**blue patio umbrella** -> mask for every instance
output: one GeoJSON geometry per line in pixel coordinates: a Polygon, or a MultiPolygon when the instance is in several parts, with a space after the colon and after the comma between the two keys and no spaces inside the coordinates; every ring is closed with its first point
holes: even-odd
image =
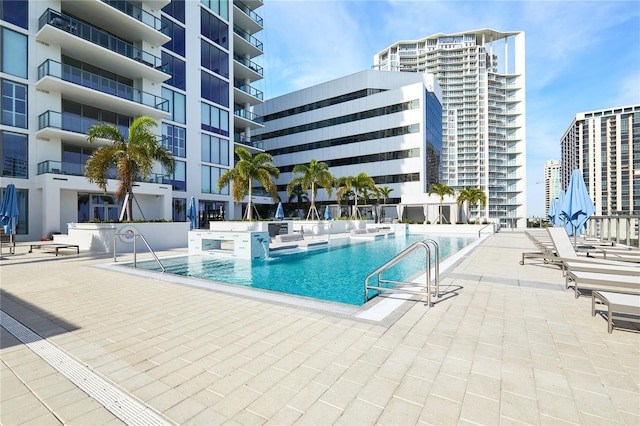
{"type": "Polygon", "coordinates": [[[575,169],[572,173],[561,208],[561,211],[566,215],[567,221],[571,224],[572,232],[568,235],[574,235],[574,246],[575,244],[575,237],[579,234],[581,229],[589,218],[595,212],[595,208],[593,202],[590,197],[581,172],[579,169],[575,169]]]}
{"type": "Polygon", "coordinates": [[[8,184],[5,190],[0,207],[0,225],[3,226],[5,234],[9,235],[13,235],[18,222],[19,212],[17,198],[17,193],[14,184],[8,184]]]}
{"type": "Polygon", "coordinates": [[[547,217],[549,221],[553,224],[555,221],[558,200],[559,199],[555,198],[550,201],[549,211],[548,209],[547,217]]]}
{"type": "Polygon", "coordinates": [[[553,222],[554,225],[560,227],[565,226],[566,222],[566,217],[562,211],[561,210],[562,206],[565,196],[565,192],[561,191],[556,201],[556,209],[555,216],[553,222]]]}
{"type": "Polygon", "coordinates": [[[284,214],[283,207],[281,202],[279,202],[277,208],[275,218],[279,220],[283,220],[284,218],[284,214]]]}
{"type": "Polygon", "coordinates": [[[324,215],[324,219],[327,220],[331,220],[332,218],[329,205],[326,205],[325,208],[324,215]]]}
{"type": "Polygon", "coordinates": [[[191,197],[190,200],[187,210],[186,215],[190,222],[190,229],[197,229],[198,227],[198,212],[195,197],[191,197]]]}

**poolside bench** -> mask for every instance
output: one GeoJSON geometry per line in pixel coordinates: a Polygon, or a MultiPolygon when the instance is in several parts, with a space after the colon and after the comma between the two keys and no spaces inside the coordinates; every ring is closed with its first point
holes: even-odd
{"type": "Polygon", "coordinates": [[[77,254],[79,254],[79,245],[72,244],[50,243],[43,243],[39,244],[30,244],[29,254],[35,249],[44,249],[42,250],[53,249],[57,257],[59,253],[59,250],[70,249],[75,249],[77,254]]]}
{"type": "Polygon", "coordinates": [[[284,243],[287,242],[301,241],[305,240],[303,234],[299,233],[294,233],[292,234],[286,234],[276,235],[275,240],[276,238],[276,242],[284,243]]]}
{"type": "Polygon", "coordinates": [[[571,285],[570,282],[573,282],[575,293],[575,297],[578,298],[581,289],[591,290],[592,292],[599,291],[640,295],[640,275],[625,275],[610,273],[589,272],[572,270],[566,271],[566,284],[567,288],[571,285]]]}
{"type": "Polygon", "coordinates": [[[596,304],[606,305],[607,309],[608,333],[612,333],[613,329],[613,320],[618,319],[631,322],[636,322],[640,323],[640,294],[626,294],[602,291],[592,291],[592,316],[596,316],[596,304]],[[636,316],[631,318],[629,315],[636,316]]]}

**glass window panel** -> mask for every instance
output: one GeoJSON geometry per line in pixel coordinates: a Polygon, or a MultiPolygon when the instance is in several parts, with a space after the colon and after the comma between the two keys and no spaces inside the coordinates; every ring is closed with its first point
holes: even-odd
{"type": "Polygon", "coordinates": [[[231,142],[227,140],[221,138],[220,143],[220,164],[228,166],[229,164],[229,151],[231,142]]]}
{"type": "Polygon", "coordinates": [[[28,28],[28,0],[3,0],[0,4],[0,19],[26,29],[28,28]]]}
{"type": "Polygon", "coordinates": [[[1,63],[3,72],[9,74],[24,78],[27,78],[27,65],[28,51],[27,36],[5,28],[2,28],[2,34],[1,38],[2,42],[2,59],[1,63]]]}
{"type": "Polygon", "coordinates": [[[204,193],[211,193],[210,167],[202,165],[201,168],[201,192],[204,193]]]}
{"type": "Polygon", "coordinates": [[[185,95],[178,93],[174,93],[174,121],[179,122],[185,124],[186,122],[186,114],[185,95]]]}
{"type": "Polygon", "coordinates": [[[27,135],[17,133],[2,131],[0,134],[0,151],[2,158],[2,176],[21,178],[28,178],[28,139],[27,135]]]}

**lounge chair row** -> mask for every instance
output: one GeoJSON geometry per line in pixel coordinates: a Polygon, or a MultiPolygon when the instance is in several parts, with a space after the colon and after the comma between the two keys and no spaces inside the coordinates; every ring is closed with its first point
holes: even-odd
{"type": "Polygon", "coordinates": [[[522,253],[521,265],[528,258],[542,258],[545,262],[558,264],[564,271],[566,289],[573,285],[576,299],[585,290],[591,291],[592,303],[592,315],[595,315],[597,306],[605,306],[607,310],[608,332],[611,333],[614,325],[613,319],[634,322],[640,322],[640,263],[630,261],[611,260],[611,255],[607,259],[601,258],[594,258],[588,255],[578,255],[569,237],[563,228],[547,228],[547,237],[539,232],[527,234],[541,250],[537,252],[522,253]]]}

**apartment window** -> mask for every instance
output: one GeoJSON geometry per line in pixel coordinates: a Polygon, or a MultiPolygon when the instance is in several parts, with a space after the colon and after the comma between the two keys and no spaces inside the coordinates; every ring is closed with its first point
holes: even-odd
{"type": "Polygon", "coordinates": [[[229,63],[228,54],[220,49],[204,40],[201,40],[201,65],[206,68],[226,78],[229,78],[229,63]]]}
{"type": "Polygon", "coordinates": [[[207,131],[225,136],[229,136],[229,112],[203,102],[201,105],[201,129],[207,131]]]}
{"type": "Polygon", "coordinates": [[[228,49],[228,34],[229,30],[228,25],[213,15],[209,13],[204,9],[201,9],[201,34],[220,46],[228,49]]]}
{"type": "Polygon", "coordinates": [[[218,189],[218,183],[220,176],[227,170],[221,168],[212,166],[202,165],[201,168],[201,192],[204,193],[227,195],[229,194],[229,186],[231,185],[226,185],[220,192],[218,189]]]}
{"type": "Polygon", "coordinates": [[[229,166],[229,146],[230,142],[228,140],[205,134],[201,134],[201,161],[206,162],[229,166]]]}
{"type": "Polygon", "coordinates": [[[213,11],[226,20],[228,20],[228,0],[201,0],[201,3],[213,11]]]}
{"type": "Polygon", "coordinates": [[[162,90],[162,98],[169,100],[169,111],[171,115],[170,120],[184,124],[186,124],[186,114],[185,95],[163,87],[162,90]]]}
{"type": "Polygon", "coordinates": [[[172,0],[170,4],[162,8],[162,11],[171,16],[175,19],[185,24],[185,0],[172,0]]]}
{"type": "Polygon", "coordinates": [[[23,28],[28,29],[28,0],[4,0],[0,2],[0,19],[23,28]]]}
{"type": "Polygon", "coordinates": [[[171,40],[163,45],[163,47],[183,57],[185,56],[185,29],[181,26],[177,24],[163,16],[161,19],[163,28],[162,32],[172,38],[171,40]]]}
{"type": "Polygon", "coordinates": [[[226,82],[204,71],[201,71],[201,97],[226,107],[229,107],[229,84],[226,82]]]}
{"type": "Polygon", "coordinates": [[[173,191],[186,191],[186,163],[182,161],[174,161],[174,170],[170,177],[173,191]]]}
{"type": "Polygon", "coordinates": [[[2,72],[23,78],[27,78],[28,39],[26,35],[4,28],[0,28],[0,45],[2,53],[1,57],[0,68],[2,72]]]}
{"type": "Polygon", "coordinates": [[[172,220],[175,222],[183,222],[187,221],[186,212],[187,206],[187,202],[186,198],[173,198],[172,203],[172,220]]]}
{"type": "Polygon", "coordinates": [[[186,156],[186,129],[182,127],[177,126],[165,123],[163,123],[163,146],[169,150],[175,156],[185,158],[186,156]]]}
{"type": "Polygon", "coordinates": [[[174,87],[182,90],[186,90],[186,66],[185,62],[165,52],[161,53],[163,63],[167,64],[167,73],[171,75],[171,78],[165,82],[165,83],[174,87]]]}
{"type": "Polygon", "coordinates": [[[24,134],[14,133],[12,132],[0,131],[0,155],[2,159],[1,168],[2,166],[1,175],[5,177],[28,178],[28,136],[24,134]]]}
{"type": "Polygon", "coordinates": [[[8,126],[27,128],[27,86],[22,84],[16,83],[9,80],[1,80],[2,84],[1,98],[2,118],[1,123],[8,126]]]}

